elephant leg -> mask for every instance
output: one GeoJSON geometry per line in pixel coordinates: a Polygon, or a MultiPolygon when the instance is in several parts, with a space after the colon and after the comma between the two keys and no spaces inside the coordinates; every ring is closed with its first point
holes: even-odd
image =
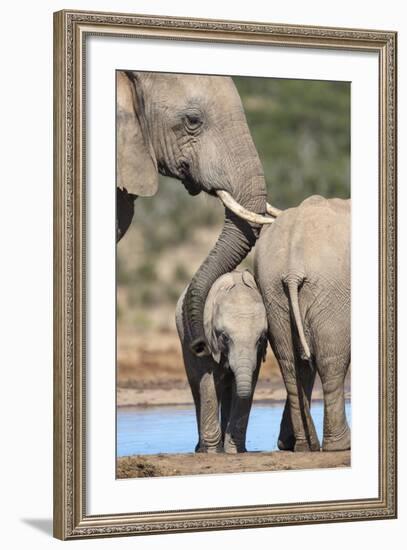
{"type": "Polygon", "coordinates": [[[292,451],[294,450],[295,440],[294,432],[292,423],[291,418],[291,414],[288,397],[287,396],[284,408],[281,422],[280,427],[280,431],[278,439],[278,450],[292,451]]]}
{"type": "MultiPolygon", "coordinates": [[[[308,432],[309,446],[312,451],[316,451],[320,449],[320,445],[314,424],[310,413],[312,394],[316,374],[316,370],[310,366],[307,362],[299,360],[296,367],[297,379],[300,381],[299,394],[303,404],[304,414],[303,412],[305,426],[308,432]]],[[[289,401],[287,397],[285,404],[280,427],[280,432],[278,440],[278,448],[281,450],[294,450],[295,443],[295,439],[291,417],[289,401]]]]}
{"type": "Polygon", "coordinates": [[[200,435],[201,431],[200,426],[200,415],[201,417],[200,409],[200,405],[199,386],[195,383],[191,383],[190,381],[190,385],[195,407],[197,424],[198,436],[198,441],[195,446],[195,452],[197,452],[199,448],[200,444],[200,435]]]}
{"type": "MultiPolygon", "coordinates": [[[[310,412],[310,403],[313,384],[315,377],[310,375],[302,376],[299,372],[294,357],[288,358],[277,358],[279,362],[287,392],[287,399],[283,414],[278,442],[278,446],[280,450],[293,450],[297,452],[312,451],[318,451],[320,447],[314,424],[310,412]]],[[[299,366],[304,369],[304,364],[299,366]]]]}
{"type": "Polygon", "coordinates": [[[224,443],[226,431],[230,419],[232,404],[232,386],[233,380],[230,376],[229,379],[225,381],[221,397],[221,420],[222,440],[224,443]]]}
{"type": "Polygon", "coordinates": [[[216,365],[211,358],[198,358],[193,355],[189,349],[188,342],[183,347],[183,353],[185,368],[195,405],[198,431],[198,442],[195,447],[195,452],[220,452],[222,449],[222,436],[219,418],[219,389],[220,381],[214,377],[214,372],[216,365]]]}
{"type": "Polygon", "coordinates": [[[212,370],[208,370],[202,373],[199,382],[200,415],[199,426],[199,445],[195,452],[204,452],[213,453],[222,451],[222,434],[219,416],[219,398],[217,389],[215,383],[215,378],[212,370]]]}
{"type": "Polygon", "coordinates": [[[308,451],[316,451],[320,449],[319,443],[314,424],[310,412],[311,395],[315,378],[315,373],[308,363],[302,360],[296,352],[292,336],[292,323],[288,310],[284,316],[281,310],[279,316],[269,314],[273,308],[268,309],[269,341],[280,367],[287,393],[287,397],[283,413],[278,440],[278,446],[279,450],[308,451]]]}
{"type": "Polygon", "coordinates": [[[310,412],[312,395],[316,374],[316,368],[306,361],[299,359],[296,364],[297,368],[297,378],[300,382],[300,386],[299,390],[302,403],[303,419],[307,434],[307,438],[309,445],[311,451],[320,451],[320,444],[313,420],[310,412]]]}
{"type": "Polygon", "coordinates": [[[272,315],[272,311],[275,310],[275,304],[279,304],[280,300],[270,295],[266,301],[270,301],[267,307],[267,315],[269,328],[269,332],[268,336],[271,347],[278,362],[287,393],[287,397],[280,428],[280,432],[278,440],[278,449],[283,450],[304,451],[310,449],[306,431],[303,420],[302,405],[303,399],[300,398],[301,393],[298,389],[302,386],[297,378],[296,358],[293,347],[291,321],[289,310],[284,311],[281,307],[278,310],[280,315],[272,315]]]}
{"type": "Polygon", "coordinates": [[[233,380],[232,393],[232,397],[230,415],[229,421],[227,425],[224,440],[224,451],[228,454],[233,454],[246,452],[246,435],[250,412],[253,400],[253,396],[258,377],[260,367],[260,363],[253,374],[252,389],[251,395],[246,399],[239,398],[237,395],[235,382],[233,380]]]}
{"type": "Polygon", "coordinates": [[[331,451],[348,450],[351,446],[351,433],[346,419],[344,389],[344,380],[349,364],[349,360],[348,356],[339,355],[319,359],[318,364],[318,368],[321,379],[324,395],[324,422],[323,451],[331,451]]]}
{"type": "Polygon", "coordinates": [[[200,427],[201,407],[199,389],[199,378],[197,375],[198,369],[197,371],[196,359],[192,355],[187,346],[183,343],[182,347],[185,370],[190,387],[194,402],[195,408],[197,425],[198,437],[198,441],[195,447],[195,453],[199,449],[201,428],[200,427]]]}

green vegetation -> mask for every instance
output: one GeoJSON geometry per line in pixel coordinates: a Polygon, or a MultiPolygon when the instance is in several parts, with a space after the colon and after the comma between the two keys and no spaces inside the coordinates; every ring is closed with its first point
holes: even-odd
{"type": "MultiPolygon", "coordinates": [[[[311,194],[320,194],[329,197],[348,197],[350,193],[350,83],[334,82],[236,77],[234,81],[241,96],[248,123],[265,172],[269,197],[274,205],[283,209],[297,204],[311,194]]],[[[214,242],[222,224],[224,210],[217,200],[202,193],[196,197],[190,197],[179,181],[161,177],[159,193],[152,199],[138,199],[135,204],[135,216],[131,227],[118,247],[118,263],[117,268],[119,321],[141,329],[172,323],[175,302],[214,242]]],[[[243,266],[250,266],[250,259],[246,259],[243,266]]]]}
{"type": "Polygon", "coordinates": [[[248,123],[265,172],[269,195],[276,206],[283,208],[296,205],[308,196],[318,194],[328,197],[335,196],[345,198],[350,195],[350,83],[335,82],[254,78],[237,77],[234,80],[242,99],[248,123]]]}

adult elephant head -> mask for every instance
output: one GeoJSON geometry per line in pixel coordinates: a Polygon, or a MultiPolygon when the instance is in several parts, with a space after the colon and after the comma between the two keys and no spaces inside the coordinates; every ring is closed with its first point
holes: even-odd
{"type": "Polygon", "coordinates": [[[225,77],[119,71],[117,75],[117,171],[120,200],[118,200],[118,240],[122,237],[131,221],[135,196],[153,196],[158,188],[158,173],[179,179],[192,196],[204,191],[221,199],[225,205],[225,223],[217,242],[191,281],[184,303],[184,316],[190,335],[192,351],[198,356],[209,354],[203,328],[203,314],[206,297],[212,285],[221,275],[234,269],[246,256],[256,241],[262,223],[270,223],[272,219],[266,217],[266,188],[263,170],[248,127],[240,98],[231,78],[225,77]]]}

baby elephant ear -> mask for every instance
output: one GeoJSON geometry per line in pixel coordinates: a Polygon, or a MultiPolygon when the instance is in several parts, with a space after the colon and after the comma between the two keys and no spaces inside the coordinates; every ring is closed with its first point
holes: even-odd
{"type": "Polygon", "coordinates": [[[204,328],[205,334],[209,347],[212,356],[215,362],[220,363],[221,353],[219,349],[218,344],[216,333],[214,327],[215,318],[216,314],[216,306],[215,302],[216,298],[216,290],[213,286],[210,291],[205,304],[204,313],[204,328]]]}
{"type": "Polygon", "coordinates": [[[257,290],[257,286],[253,276],[249,270],[244,270],[242,273],[242,279],[245,285],[253,289],[257,290]]]}
{"type": "MultiPolygon", "coordinates": [[[[221,355],[221,353],[219,349],[218,348],[217,342],[211,346],[211,353],[213,358],[216,363],[220,363],[221,355]]],[[[213,342],[217,341],[216,340],[216,336],[214,333],[213,338],[213,342]]]]}
{"type": "Polygon", "coordinates": [[[116,85],[117,91],[117,187],[126,189],[131,194],[145,197],[154,195],[158,188],[158,175],[155,157],[147,131],[147,127],[142,110],[143,101],[137,96],[142,91],[137,89],[137,80],[136,76],[130,80],[129,76],[123,71],[117,71],[116,85]]]}

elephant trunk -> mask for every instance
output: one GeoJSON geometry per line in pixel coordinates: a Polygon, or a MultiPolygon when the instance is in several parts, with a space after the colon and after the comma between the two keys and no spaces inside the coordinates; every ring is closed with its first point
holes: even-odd
{"type": "Polygon", "coordinates": [[[235,377],[236,389],[237,396],[242,399],[246,399],[250,398],[252,391],[253,373],[252,364],[239,364],[239,366],[235,368],[232,368],[235,377]]]}
{"type": "MultiPolygon", "coordinates": [[[[206,299],[210,289],[216,280],[222,275],[235,269],[247,255],[255,243],[260,231],[259,225],[245,221],[226,208],[225,213],[225,221],[223,229],[214,247],[194,276],[189,286],[184,302],[184,315],[185,325],[189,333],[192,351],[197,357],[209,355],[210,351],[205,336],[203,322],[203,314],[206,299]]],[[[266,190],[264,176],[260,175],[251,177],[238,187],[241,191],[238,196],[233,196],[242,206],[251,211],[260,214],[264,214],[266,210],[266,190]]]]}

